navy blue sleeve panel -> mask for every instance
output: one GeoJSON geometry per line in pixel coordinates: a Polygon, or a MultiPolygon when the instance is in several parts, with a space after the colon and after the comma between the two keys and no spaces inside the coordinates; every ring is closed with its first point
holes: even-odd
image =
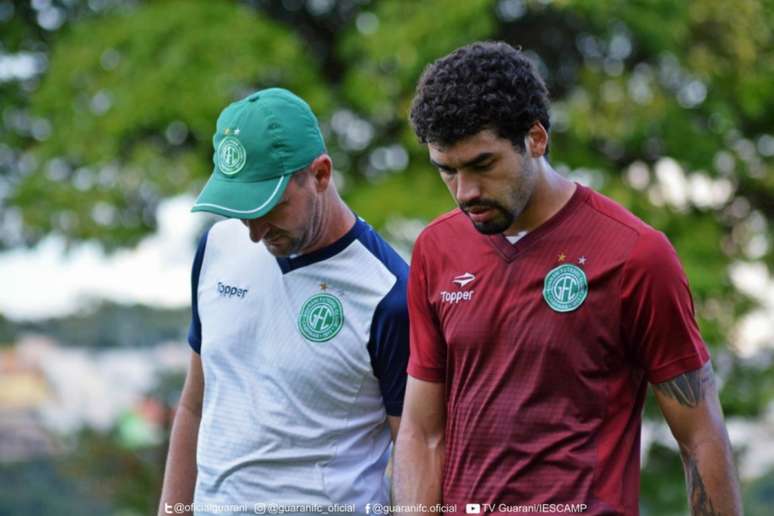
{"type": "Polygon", "coordinates": [[[188,334],[188,341],[190,346],[196,353],[200,353],[201,343],[201,323],[198,312],[198,290],[199,278],[206,246],[208,231],[205,231],[199,241],[192,267],[191,278],[191,297],[192,317],[188,334]]]}
{"type": "Polygon", "coordinates": [[[401,416],[407,377],[406,373],[409,353],[409,324],[406,293],[407,289],[408,265],[393,249],[372,230],[360,234],[359,239],[396,277],[396,281],[392,288],[377,306],[373,317],[368,348],[374,373],[379,382],[386,412],[389,416],[401,416]]]}
{"type": "Polygon", "coordinates": [[[385,406],[386,413],[391,416],[400,416],[402,412],[407,376],[407,368],[409,352],[409,323],[406,302],[406,280],[400,277],[394,286],[377,307],[374,316],[368,348],[375,376],[378,378],[385,406]]]}

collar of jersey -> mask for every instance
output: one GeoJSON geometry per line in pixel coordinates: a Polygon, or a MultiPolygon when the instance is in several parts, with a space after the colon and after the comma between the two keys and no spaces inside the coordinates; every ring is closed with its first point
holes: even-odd
{"type": "Polygon", "coordinates": [[[491,235],[485,237],[498,252],[505,261],[512,262],[518,255],[548,234],[563,221],[573,213],[575,209],[579,206],[588,198],[590,191],[588,188],[576,183],[576,190],[570,198],[560,210],[549,219],[539,226],[526,234],[523,238],[512,244],[507,239],[502,233],[491,235]]]}
{"type": "Polygon", "coordinates": [[[354,225],[344,236],[327,246],[307,254],[300,255],[295,257],[276,257],[277,262],[283,274],[331,258],[345,249],[365,231],[370,227],[367,223],[355,215],[356,219],[354,225]]]}

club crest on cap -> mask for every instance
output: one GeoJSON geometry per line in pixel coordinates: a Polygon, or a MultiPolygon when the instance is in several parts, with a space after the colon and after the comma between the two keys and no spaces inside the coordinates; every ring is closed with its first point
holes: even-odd
{"type": "Polygon", "coordinates": [[[233,136],[227,136],[219,143],[217,151],[217,164],[220,171],[225,175],[232,176],[238,173],[244,166],[246,162],[246,151],[239,139],[233,136]]]}

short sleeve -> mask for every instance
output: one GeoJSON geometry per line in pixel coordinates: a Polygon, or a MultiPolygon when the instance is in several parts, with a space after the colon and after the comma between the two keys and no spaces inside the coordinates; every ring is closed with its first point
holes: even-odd
{"type": "Polygon", "coordinates": [[[205,232],[201,237],[198,244],[192,267],[191,276],[191,299],[192,315],[188,335],[188,341],[190,346],[196,353],[200,353],[201,347],[201,322],[198,311],[198,287],[200,274],[206,246],[208,232],[205,232]]]}
{"type": "Polygon", "coordinates": [[[695,318],[693,302],[686,277],[675,251],[663,233],[651,231],[640,235],[624,267],[621,288],[621,308],[623,337],[651,383],[660,383],[701,367],[709,360],[709,353],[701,337],[695,318]]]}
{"type": "MultiPolygon", "coordinates": [[[[409,353],[409,324],[406,301],[406,276],[405,272],[396,279],[395,285],[379,304],[375,310],[370,339],[368,347],[375,376],[378,380],[384,403],[386,413],[391,416],[401,416],[407,378],[406,371],[409,353]]],[[[404,271],[406,266],[404,261],[404,271]]]]}
{"type": "Polygon", "coordinates": [[[421,234],[414,248],[409,276],[408,297],[408,305],[410,325],[410,354],[408,370],[408,374],[417,379],[432,382],[444,382],[446,367],[446,344],[442,337],[437,319],[428,298],[427,273],[425,260],[422,250],[422,237],[421,234]]]}

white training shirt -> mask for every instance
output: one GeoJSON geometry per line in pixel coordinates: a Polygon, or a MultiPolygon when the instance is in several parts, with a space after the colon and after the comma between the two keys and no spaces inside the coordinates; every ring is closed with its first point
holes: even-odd
{"type": "MultiPolygon", "coordinates": [[[[348,234],[324,249],[291,258],[273,257],[262,243],[254,244],[239,219],[216,223],[201,239],[192,271],[193,318],[188,342],[202,357],[204,376],[204,401],[197,450],[196,514],[237,514],[239,506],[252,515],[255,504],[310,505],[321,507],[354,504],[356,513],[365,513],[366,504],[388,504],[388,487],[384,474],[392,442],[385,415],[401,415],[408,353],[408,318],[406,306],[407,263],[367,224],[359,218],[348,234]]],[[[305,513],[299,509],[285,513],[305,513]]]]}

